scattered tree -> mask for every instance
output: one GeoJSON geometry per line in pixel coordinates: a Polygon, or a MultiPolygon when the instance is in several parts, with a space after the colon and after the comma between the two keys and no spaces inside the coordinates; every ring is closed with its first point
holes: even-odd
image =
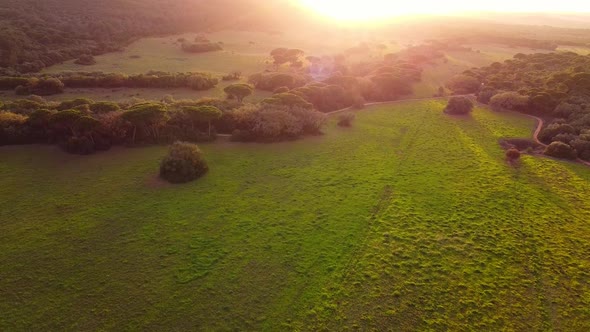
{"type": "Polygon", "coordinates": [[[241,103],[245,97],[250,96],[253,92],[253,87],[247,84],[234,84],[227,86],[223,91],[227,94],[228,98],[233,99],[233,98],[237,99],[237,101],[241,103]]]}
{"type": "Polygon", "coordinates": [[[212,121],[219,119],[222,115],[222,111],[214,106],[202,105],[204,106],[188,106],[183,108],[185,113],[191,121],[192,127],[194,130],[194,124],[198,122],[202,122],[207,123],[208,127],[208,136],[211,137],[211,125],[212,121]]]}
{"type": "Polygon", "coordinates": [[[145,103],[136,105],[124,112],[121,116],[122,119],[129,122],[133,127],[132,144],[135,144],[137,132],[138,128],[145,131],[156,141],[158,141],[160,128],[170,119],[166,108],[163,104],[155,103],[145,103]]]}

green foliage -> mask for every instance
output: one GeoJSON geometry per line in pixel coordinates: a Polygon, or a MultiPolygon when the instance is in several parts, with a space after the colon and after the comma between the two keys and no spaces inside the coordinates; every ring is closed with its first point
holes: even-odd
{"type": "Polygon", "coordinates": [[[476,78],[471,76],[465,75],[456,75],[450,79],[447,83],[447,87],[455,93],[458,94],[470,94],[475,93],[479,91],[481,87],[481,82],[476,78]]]}
{"type": "Polygon", "coordinates": [[[186,114],[193,125],[192,126],[194,129],[194,122],[204,122],[208,124],[208,134],[211,138],[211,122],[221,118],[223,114],[221,110],[214,106],[202,105],[204,106],[187,106],[183,108],[184,113],[186,114]]]}
{"type": "Polygon", "coordinates": [[[223,50],[222,46],[218,43],[207,42],[193,43],[186,43],[186,42],[181,44],[181,48],[184,52],[193,53],[202,53],[219,51],[223,50]]]}
{"type": "Polygon", "coordinates": [[[97,102],[95,103],[91,103],[89,107],[91,112],[95,113],[96,114],[102,114],[112,112],[116,112],[120,110],[120,106],[118,104],[111,102],[97,102]]]}
{"type": "Polygon", "coordinates": [[[293,66],[300,66],[301,62],[300,58],[304,57],[304,51],[298,49],[278,48],[273,50],[272,50],[270,54],[274,61],[274,65],[280,65],[284,64],[289,63],[293,66]]]}
{"type": "Polygon", "coordinates": [[[156,143],[160,137],[160,130],[170,118],[165,105],[158,103],[143,103],[135,105],[126,111],[121,115],[121,119],[129,122],[133,126],[133,130],[131,139],[131,143],[135,144],[138,131],[143,132],[146,137],[151,137],[156,143]]]}
{"type": "Polygon", "coordinates": [[[515,161],[519,159],[520,159],[521,155],[520,151],[518,149],[514,148],[511,148],[506,151],[506,158],[511,161],[515,161]]]}
{"type": "Polygon", "coordinates": [[[491,99],[494,95],[498,94],[498,91],[492,88],[486,87],[482,88],[477,94],[477,101],[484,104],[489,104],[491,100],[491,99]]]}
{"type": "Polygon", "coordinates": [[[75,98],[77,99],[63,101],[57,106],[57,110],[61,110],[59,111],[66,110],[76,108],[76,107],[84,105],[90,105],[94,104],[94,101],[90,99],[86,98],[75,98]]]}
{"type": "Polygon", "coordinates": [[[65,110],[63,111],[57,112],[51,115],[49,119],[52,125],[58,128],[65,128],[71,129],[73,133],[73,128],[77,120],[83,116],[81,112],[77,110],[65,110]]]}
{"type": "Polygon", "coordinates": [[[222,113],[217,107],[213,106],[208,106],[198,106],[194,107],[188,106],[183,108],[184,112],[189,115],[192,120],[196,122],[208,122],[217,119],[221,117],[222,113]]]}
{"type": "Polygon", "coordinates": [[[11,90],[15,89],[20,86],[24,86],[22,87],[28,86],[32,84],[31,78],[25,77],[19,77],[1,76],[0,79],[0,90],[11,90]]]}
{"type": "Polygon", "coordinates": [[[20,99],[10,102],[5,102],[4,109],[10,112],[17,113],[25,115],[29,114],[34,111],[39,109],[44,108],[44,105],[38,102],[26,99],[20,99]]]}
{"type": "Polygon", "coordinates": [[[204,175],[208,170],[208,166],[202,155],[202,153],[198,146],[194,144],[183,142],[175,142],[170,148],[168,154],[162,161],[160,165],[160,177],[171,183],[184,183],[192,181],[204,175]]]}
{"type": "Polygon", "coordinates": [[[569,143],[577,152],[578,153],[578,157],[584,160],[589,161],[590,161],[590,135],[579,135],[581,136],[573,140],[569,143]]]}
{"type": "Polygon", "coordinates": [[[9,112],[0,111],[0,146],[4,145],[13,144],[17,144],[28,143],[29,138],[30,134],[27,127],[22,125],[26,124],[27,117],[22,115],[9,112]]]}
{"type": "Polygon", "coordinates": [[[246,105],[235,111],[234,115],[237,125],[237,131],[234,132],[233,139],[237,141],[241,140],[248,141],[252,140],[267,141],[276,141],[294,139],[306,135],[313,135],[319,133],[326,120],[325,115],[310,108],[303,108],[295,106],[288,107],[287,106],[264,103],[259,105],[246,105]]]}
{"type": "MultiPolygon", "coordinates": [[[[259,28],[261,18],[256,14],[237,23],[234,18],[253,8],[249,1],[196,2],[191,0],[179,0],[165,7],[157,0],[147,0],[139,2],[120,0],[105,0],[99,3],[49,0],[29,5],[18,1],[8,0],[3,3],[2,12],[3,19],[0,36],[0,65],[22,73],[35,72],[52,65],[78,58],[80,64],[91,64],[91,56],[120,50],[132,40],[150,36],[167,35],[189,31],[204,31],[211,27],[212,21],[237,27],[259,28]]],[[[213,43],[214,48],[220,46],[213,43]]]]}
{"type": "Polygon", "coordinates": [[[450,98],[444,110],[444,112],[448,114],[459,115],[463,115],[468,114],[472,112],[474,107],[473,103],[469,98],[460,96],[455,96],[450,98]]]}
{"type": "MultiPolygon", "coordinates": [[[[119,73],[110,73],[94,72],[90,73],[80,72],[65,72],[48,75],[36,75],[39,77],[27,78],[24,85],[20,84],[15,87],[17,93],[23,95],[33,94],[42,96],[62,93],[65,88],[119,88],[123,87],[134,88],[177,88],[184,87],[196,90],[207,90],[214,87],[218,84],[218,80],[207,73],[190,72],[186,73],[172,73],[153,71],[143,74],[127,75],[119,73]]],[[[5,77],[0,79],[0,91],[3,87],[12,88],[14,82],[20,82],[20,77],[5,77]],[[6,81],[3,86],[2,80],[6,81]]]]}
{"type": "Polygon", "coordinates": [[[96,64],[96,59],[91,55],[81,55],[75,62],[76,64],[88,66],[96,64]]]}
{"type": "Polygon", "coordinates": [[[28,122],[32,125],[38,127],[46,127],[48,126],[53,114],[57,113],[56,112],[51,110],[45,109],[38,109],[40,110],[36,110],[29,114],[28,118],[28,122]]]}
{"type": "Polygon", "coordinates": [[[65,151],[72,154],[84,155],[88,155],[92,154],[96,151],[94,142],[89,138],[85,136],[73,136],[68,138],[62,146],[65,151]]]}
{"type": "Polygon", "coordinates": [[[539,140],[543,142],[548,144],[552,142],[557,135],[562,134],[576,134],[575,128],[568,124],[560,123],[552,123],[542,130],[541,131],[538,136],[539,140]]]}
{"type": "Polygon", "coordinates": [[[34,83],[30,84],[32,85],[26,87],[29,93],[27,94],[32,94],[40,96],[45,96],[59,94],[64,92],[64,88],[65,86],[63,82],[57,78],[43,78],[32,82],[34,83]]]}
{"type": "Polygon", "coordinates": [[[295,94],[291,93],[281,93],[273,95],[272,97],[263,100],[262,103],[264,104],[281,106],[302,108],[309,109],[313,109],[313,104],[310,103],[303,98],[295,94]]]}
{"type": "Polygon", "coordinates": [[[269,73],[259,73],[249,76],[249,82],[253,84],[257,89],[268,91],[273,91],[279,88],[286,87],[289,89],[300,87],[306,84],[309,80],[309,78],[296,74],[288,73],[273,72],[269,73]]]}
{"type": "Polygon", "coordinates": [[[242,102],[245,97],[250,96],[253,92],[253,87],[247,84],[233,84],[224,88],[224,92],[227,94],[230,99],[237,99],[238,102],[242,102]]]}
{"type": "Polygon", "coordinates": [[[567,144],[562,142],[557,141],[551,143],[545,150],[544,154],[552,157],[566,159],[577,159],[577,153],[574,148],[567,144]]]}
{"type": "Polygon", "coordinates": [[[390,100],[394,100],[402,96],[411,94],[412,92],[411,81],[404,77],[397,74],[389,73],[384,73],[371,77],[372,82],[375,86],[375,90],[371,99],[382,101],[390,100]]]}
{"type": "Polygon", "coordinates": [[[0,112],[0,127],[5,127],[19,125],[24,123],[27,119],[27,117],[20,114],[17,114],[9,112],[0,112]]]}
{"type": "Polygon", "coordinates": [[[341,127],[351,127],[353,122],[355,118],[355,114],[351,112],[347,112],[340,115],[339,115],[337,124],[341,127]]]}
{"type": "Polygon", "coordinates": [[[489,105],[496,111],[508,110],[519,111],[526,111],[529,104],[528,98],[516,92],[505,92],[494,95],[490,100],[489,105]]]}

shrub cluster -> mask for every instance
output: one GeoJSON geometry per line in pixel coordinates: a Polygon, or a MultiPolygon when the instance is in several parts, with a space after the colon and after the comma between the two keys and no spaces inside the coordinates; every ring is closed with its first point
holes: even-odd
{"type": "Polygon", "coordinates": [[[460,96],[455,96],[450,98],[446,107],[444,110],[445,113],[455,115],[463,115],[468,114],[473,111],[473,107],[474,107],[473,103],[469,98],[460,96]]]}
{"type": "Polygon", "coordinates": [[[181,44],[181,48],[184,52],[193,53],[202,53],[219,51],[223,50],[222,46],[218,43],[207,42],[189,43],[185,42],[181,44]]]}
{"type": "Polygon", "coordinates": [[[208,166],[200,150],[197,145],[185,142],[175,142],[170,148],[167,155],[162,161],[160,165],[160,177],[171,183],[184,183],[192,181],[204,175],[208,170],[208,166]]]}
{"type": "Polygon", "coordinates": [[[84,65],[88,66],[96,64],[96,60],[95,60],[94,56],[90,55],[81,55],[75,62],[75,64],[84,65]]]}
{"type": "Polygon", "coordinates": [[[351,112],[347,112],[343,114],[341,114],[338,118],[338,123],[337,121],[338,126],[343,127],[351,127],[353,122],[355,118],[355,114],[351,112]]]}
{"type": "Polygon", "coordinates": [[[15,89],[15,92],[20,95],[26,95],[33,94],[43,96],[62,93],[65,88],[119,88],[123,87],[132,88],[177,88],[184,87],[196,90],[207,90],[215,87],[218,83],[218,79],[213,77],[209,74],[192,72],[186,73],[170,73],[164,72],[152,71],[144,74],[130,75],[118,73],[109,73],[95,72],[91,73],[79,72],[70,72],[51,75],[44,75],[24,77],[0,77],[0,89],[15,89]]]}
{"type": "Polygon", "coordinates": [[[325,115],[310,108],[303,108],[299,106],[291,106],[276,104],[263,103],[258,105],[246,105],[235,111],[236,130],[232,133],[232,140],[237,141],[257,141],[270,142],[294,139],[306,135],[316,135],[321,133],[321,129],[326,120],[325,115]]]}
{"type": "Polygon", "coordinates": [[[569,145],[565,143],[561,142],[552,142],[546,149],[544,153],[549,156],[557,158],[568,159],[577,159],[577,153],[575,149],[569,145]]]}
{"type": "Polygon", "coordinates": [[[234,100],[226,100],[207,98],[196,100],[176,100],[169,98],[165,102],[143,102],[127,104],[123,103],[97,102],[84,98],[69,100],[58,103],[47,103],[43,101],[19,100],[0,105],[0,145],[13,144],[42,143],[58,144],[70,153],[85,154],[108,149],[114,145],[128,144],[132,145],[141,144],[167,143],[177,141],[201,142],[214,140],[218,131],[225,133],[235,133],[234,139],[248,141],[273,141],[296,138],[308,134],[318,134],[325,120],[325,115],[313,109],[313,106],[297,95],[285,94],[274,96],[257,105],[244,105],[234,100]]]}

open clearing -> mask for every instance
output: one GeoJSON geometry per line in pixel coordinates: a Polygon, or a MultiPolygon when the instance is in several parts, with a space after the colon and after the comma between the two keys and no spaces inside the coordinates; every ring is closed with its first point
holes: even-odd
{"type": "Polygon", "coordinates": [[[421,330],[537,330],[590,331],[590,171],[586,166],[524,155],[519,168],[508,167],[497,141],[503,137],[531,137],[535,119],[512,113],[501,114],[479,109],[466,118],[442,115],[443,101],[429,101],[371,108],[359,113],[352,129],[341,129],[331,123],[324,136],[273,145],[221,143],[202,145],[212,171],[194,183],[178,186],[159,185],[153,178],[166,147],[119,149],[90,156],[67,155],[50,146],[0,147],[0,330],[323,330],[365,329],[406,331],[421,330]]]}

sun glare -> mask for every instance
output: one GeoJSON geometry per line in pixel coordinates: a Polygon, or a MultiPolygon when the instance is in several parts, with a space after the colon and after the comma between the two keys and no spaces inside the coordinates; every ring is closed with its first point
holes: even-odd
{"type": "Polygon", "coordinates": [[[369,20],[376,20],[399,16],[418,15],[434,15],[480,11],[515,12],[590,12],[590,4],[575,0],[563,0],[559,2],[542,0],[524,0],[520,1],[508,0],[498,0],[493,2],[472,0],[468,2],[463,0],[417,0],[403,1],[381,0],[298,0],[302,5],[324,16],[338,20],[364,21],[369,20]]]}

